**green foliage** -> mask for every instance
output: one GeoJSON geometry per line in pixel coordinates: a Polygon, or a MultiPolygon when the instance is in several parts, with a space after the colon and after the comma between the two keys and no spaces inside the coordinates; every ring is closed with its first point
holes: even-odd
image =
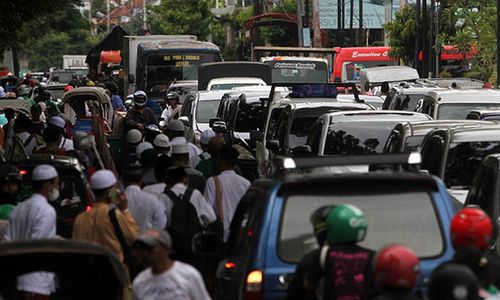
{"type": "MultiPolygon", "coordinates": [[[[297,30],[295,26],[286,27],[282,26],[268,26],[264,27],[261,27],[261,34],[264,39],[269,43],[276,46],[291,46],[297,44],[297,30]]],[[[292,15],[296,15],[296,0],[285,0],[279,4],[274,6],[270,12],[275,13],[284,13],[292,15]]]]}
{"type": "Polygon", "coordinates": [[[411,65],[415,65],[414,57],[415,55],[415,42],[417,29],[416,14],[416,10],[407,4],[403,9],[396,13],[394,21],[388,23],[384,25],[384,30],[385,30],[389,40],[389,46],[391,47],[390,56],[399,58],[406,64],[411,65]]]}
{"type": "Polygon", "coordinates": [[[105,13],[103,14],[107,13],[107,9],[106,0],[91,0],[91,13],[93,17],[96,17],[96,13],[98,12],[105,13]]]}
{"type": "Polygon", "coordinates": [[[212,21],[212,17],[209,8],[209,2],[204,0],[162,0],[160,5],[151,9],[150,23],[162,31],[158,34],[167,34],[178,35],[187,34],[196,35],[201,40],[206,40],[206,39],[210,32],[209,26],[212,21]]]}

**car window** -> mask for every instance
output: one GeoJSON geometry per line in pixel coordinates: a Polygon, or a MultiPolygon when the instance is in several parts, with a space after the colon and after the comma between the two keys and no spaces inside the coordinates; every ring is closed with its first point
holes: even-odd
{"type": "Polygon", "coordinates": [[[272,139],[274,136],[277,129],[278,131],[278,127],[280,119],[281,118],[279,118],[282,112],[283,108],[274,108],[271,113],[271,114],[268,126],[266,139],[272,139]]]}
{"type": "Polygon", "coordinates": [[[322,120],[318,120],[313,127],[311,134],[308,138],[307,143],[311,148],[312,153],[317,154],[315,153],[319,153],[319,145],[321,137],[323,126],[323,122],[322,120]]]}
{"type": "Polygon", "coordinates": [[[304,255],[318,246],[313,234],[312,227],[309,221],[309,216],[317,209],[323,206],[348,203],[358,207],[365,213],[368,226],[367,238],[360,244],[375,251],[388,244],[398,243],[409,247],[421,258],[436,256],[443,252],[444,242],[439,223],[430,194],[423,191],[398,192],[394,191],[381,192],[374,194],[361,193],[355,194],[349,194],[337,193],[333,195],[291,195],[285,201],[278,241],[278,255],[283,261],[297,263],[304,255]]]}
{"type": "Polygon", "coordinates": [[[423,95],[413,94],[415,95],[401,95],[397,98],[395,107],[393,108],[396,110],[410,111],[414,111],[417,106],[418,100],[423,98],[423,95]]]}
{"type": "Polygon", "coordinates": [[[495,215],[493,204],[495,193],[495,188],[496,175],[493,169],[489,166],[484,166],[478,170],[474,178],[474,181],[469,193],[467,201],[467,204],[473,204],[478,205],[493,218],[495,215]]]}
{"type": "Polygon", "coordinates": [[[466,119],[468,114],[473,110],[479,110],[496,109],[500,107],[500,103],[476,103],[470,102],[472,103],[458,104],[443,104],[439,105],[438,110],[438,115],[437,119],[456,120],[461,120],[466,119]]]}
{"type": "Polygon", "coordinates": [[[496,141],[497,142],[473,142],[451,143],[449,149],[446,163],[444,181],[447,187],[469,187],[471,184],[474,176],[482,161],[487,155],[500,152],[500,142],[496,141]]]}
{"type": "Polygon", "coordinates": [[[191,117],[191,115],[192,103],[194,99],[192,97],[188,97],[190,98],[187,98],[181,108],[181,116],[188,116],[190,119],[191,117]]]}
{"type": "Polygon", "coordinates": [[[236,120],[234,126],[234,132],[250,132],[254,130],[258,130],[260,126],[261,122],[262,110],[262,105],[259,103],[252,103],[242,104],[238,101],[236,120]]]}
{"type": "Polygon", "coordinates": [[[406,138],[404,146],[404,152],[408,152],[419,151],[420,148],[422,143],[425,136],[423,135],[419,136],[410,136],[406,138]]]}
{"type": "Polygon", "coordinates": [[[422,165],[422,169],[428,170],[430,174],[436,175],[437,176],[441,176],[441,166],[443,158],[444,146],[444,139],[440,136],[435,136],[430,139],[428,146],[424,150],[422,154],[423,158],[422,165]]]}
{"type": "Polygon", "coordinates": [[[210,119],[215,117],[219,106],[220,100],[212,100],[208,101],[199,101],[196,108],[196,119],[198,123],[209,123],[210,119]]]}

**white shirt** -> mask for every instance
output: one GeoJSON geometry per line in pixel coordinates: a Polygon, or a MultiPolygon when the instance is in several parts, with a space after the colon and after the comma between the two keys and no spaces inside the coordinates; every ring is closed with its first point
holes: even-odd
{"type": "Polygon", "coordinates": [[[129,209],[134,219],[138,224],[140,232],[150,229],[165,229],[167,222],[167,218],[163,208],[158,198],[148,193],[141,191],[140,187],[136,185],[131,185],[126,187],[125,191],[128,201],[129,209]]]}
{"type": "MultiPolygon", "coordinates": [[[[195,207],[201,225],[204,226],[214,222],[216,220],[216,216],[212,207],[202,194],[195,188],[189,200],[191,204],[195,207]]],[[[171,213],[174,203],[166,194],[162,193],[159,197],[160,200],[164,206],[167,213],[168,219],[171,220],[171,213]]],[[[187,187],[182,183],[176,183],[170,190],[176,195],[182,199],[182,196],[186,193],[187,187]]]]}
{"type": "MultiPolygon", "coordinates": [[[[18,241],[34,239],[53,238],[56,236],[56,210],[49,204],[44,196],[40,194],[33,194],[32,196],[21,203],[12,211],[8,225],[4,237],[5,241],[18,241]]],[[[34,272],[17,277],[17,290],[41,294],[45,295],[49,295],[55,291],[54,274],[47,272],[34,272]]]]}
{"type": "MultiPolygon", "coordinates": [[[[220,184],[222,191],[222,197],[224,234],[224,241],[227,241],[230,224],[239,203],[241,199],[250,186],[250,182],[240,175],[236,174],[234,170],[226,170],[219,175],[220,184]]],[[[213,207],[215,212],[218,212],[216,197],[216,191],[214,177],[211,177],[207,180],[204,194],[206,198],[213,207]]]]}
{"type": "Polygon", "coordinates": [[[132,288],[133,298],[135,300],[207,300],[211,299],[207,291],[200,273],[192,266],[178,261],[175,261],[172,267],[162,274],[154,275],[150,268],[143,271],[134,279],[132,288]]]}
{"type": "Polygon", "coordinates": [[[157,184],[153,184],[145,186],[144,186],[142,190],[147,193],[151,194],[159,198],[160,196],[164,191],[166,187],[166,184],[164,183],[155,183],[157,184]]]}
{"type": "Polygon", "coordinates": [[[200,157],[199,156],[202,152],[198,147],[191,143],[187,142],[187,140],[183,137],[174,137],[170,142],[171,146],[171,150],[173,148],[172,146],[176,144],[183,144],[188,143],[190,164],[192,168],[196,168],[200,161],[200,157]]]}
{"type": "Polygon", "coordinates": [[[61,142],[59,147],[65,149],[65,151],[74,151],[74,144],[72,140],[64,137],[62,137],[61,142]]]}
{"type": "Polygon", "coordinates": [[[168,124],[175,115],[178,112],[180,117],[180,112],[182,107],[183,106],[178,104],[175,109],[173,108],[169,105],[162,111],[161,118],[163,118],[163,121],[160,121],[159,125],[162,127],[168,124]]]}
{"type": "MultiPolygon", "coordinates": [[[[30,142],[25,147],[26,152],[28,155],[32,155],[33,152],[35,148],[36,148],[39,146],[37,140],[35,136],[33,136],[30,142]]],[[[28,138],[32,135],[28,132],[23,132],[19,134],[19,136],[23,145],[27,142],[28,138]]]]}

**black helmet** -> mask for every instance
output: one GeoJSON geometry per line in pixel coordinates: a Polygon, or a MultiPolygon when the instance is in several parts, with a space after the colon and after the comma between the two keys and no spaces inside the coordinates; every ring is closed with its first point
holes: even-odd
{"type": "Polygon", "coordinates": [[[0,165],[0,182],[15,181],[21,182],[22,178],[18,168],[12,165],[8,164],[3,164],[5,165],[0,165]]]}
{"type": "Polygon", "coordinates": [[[336,207],[333,205],[331,206],[323,206],[315,210],[312,214],[310,218],[310,221],[313,226],[313,231],[320,246],[323,245],[326,240],[326,228],[327,230],[326,224],[326,220],[328,216],[330,211],[336,207]]]}
{"type": "Polygon", "coordinates": [[[434,272],[430,279],[428,296],[430,300],[474,300],[479,299],[478,295],[480,284],[478,279],[471,269],[463,265],[455,264],[447,264],[434,272]]]}

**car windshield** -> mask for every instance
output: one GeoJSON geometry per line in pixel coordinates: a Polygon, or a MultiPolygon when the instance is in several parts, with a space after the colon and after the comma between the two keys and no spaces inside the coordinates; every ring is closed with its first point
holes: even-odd
{"type": "Polygon", "coordinates": [[[429,193],[422,191],[411,191],[403,192],[389,191],[385,192],[381,191],[375,194],[360,193],[356,194],[348,194],[336,193],[332,195],[290,195],[286,200],[282,217],[278,243],[278,253],[281,259],[287,262],[298,263],[305,254],[318,247],[308,217],[317,209],[323,206],[347,203],[357,206],[365,213],[368,226],[368,235],[361,245],[375,251],[388,244],[402,244],[410,248],[421,258],[437,256],[443,251],[444,243],[436,213],[429,193]]]}
{"type": "Polygon", "coordinates": [[[411,136],[406,139],[404,147],[404,151],[406,152],[410,152],[417,151],[419,150],[425,136],[423,135],[419,136],[411,136]]]}
{"type": "Polygon", "coordinates": [[[489,141],[485,142],[471,142],[451,143],[448,152],[445,171],[444,181],[447,187],[452,188],[466,188],[470,186],[477,170],[482,161],[487,155],[495,153],[500,153],[500,141],[489,141]]]}
{"type": "Polygon", "coordinates": [[[250,83],[231,83],[217,84],[213,84],[210,88],[210,90],[216,91],[221,90],[229,90],[237,87],[254,86],[259,85],[259,83],[257,82],[252,83],[248,82],[250,83]]]}
{"type": "Polygon", "coordinates": [[[346,123],[337,123],[330,125],[326,138],[324,153],[326,155],[353,155],[376,154],[383,153],[384,147],[395,124],[395,122],[360,122],[358,123],[352,122],[346,123]]]}
{"type": "Polygon", "coordinates": [[[499,109],[500,103],[466,103],[464,104],[442,104],[438,106],[438,119],[443,120],[465,120],[468,114],[473,110],[480,110],[495,109],[499,109]]]}
{"type": "Polygon", "coordinates": [[[72,80],[72,76],[76,74],[77,73],[71,72],[54,72],[50,74],[50,80],[48,81],[63,83],[68,83],[72,80]]]}
{"type": "Polygon", "coordinates": [[[196,109],[196,119],[198,123],[209,123],[209,119],[216,117],[216,116],[220,101],[220,99],[216,99],[218,100],[200,101],[198,103],[196,109]]]}
{"type": "Polygon", "coordinates": [[[265,62],[272,68],[272,78],[273,82],[325,82],[328,80],[328,67],[326,63],[318,61],[281,61],[278,60],[272,61],[265,62]]]}

